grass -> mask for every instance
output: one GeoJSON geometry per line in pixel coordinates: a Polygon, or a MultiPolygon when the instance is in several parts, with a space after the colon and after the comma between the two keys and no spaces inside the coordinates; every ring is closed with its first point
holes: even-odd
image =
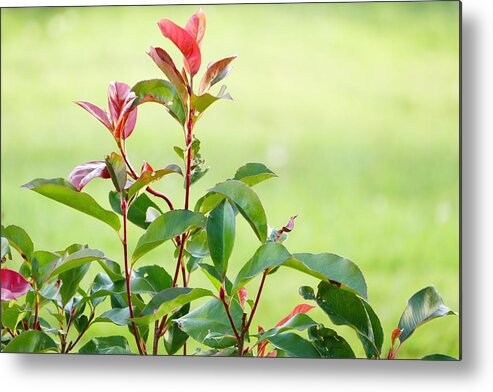
{"type": "MultiPolygon", "coordinates": [[[[209,174],[192,188],[193,201],[214,183],[233,176],[236,169],[248,161],[262,161],[280,176],[257,187],[272,227],[281,227],[293,213],[300,214],[287,245],[292,252],[333,252],[355,260],[365,274],[373,307],[380,316],[387,338],[397,322],[409,296],[426,285],[435,284],[449,307],[459,310],[459,144],[458,3],[454,2],[204,6],[209,21],[203,48],[204,63],[234,53],[240,54],[226,83],[236,101],[215,103],[196,128],[204,156],[212,168],[209,174]]],[[[122,260],[118,239],[106,226],[19,187],[35,177],[65,177],[76,164],[100,158],[115,149],[108,131],[71,101],[83,99],[105,106],[108,81],[117,80],[132,84],[141,79],[160,77],[160,72],[145,53],[150,45],[161,46],[180,58],[157,30],[156,20],[167,17],[183,24],[195,8],[187,6],[30,9],[2,9],[1,165],[2,224],[19,224],[30,233],[38,249],[60,249],[74,242],[86,242],[115,260],[122,260]]],[[[157,105],[146,105],[140,109],[138,127],[128,142],[131,158],[137,166],[145,157],[155,168],[177,161],[171,146],[183,144],[181,132],[174,121],[157,105]]],[[[301,301],[297,287],[317,282],[290,270],[281,270],[267,279],[266,289],[253,326],[271,327],[301,301]]],[[[402,348],[400,358],[417,357],[436,352],[459,356],[459,318],[447,317],[422,327],[402,348]]],[[[259,245],[247,224],[241,223],[231,264],[233,275],[259,245]]],[[[173,267],[171,248],[164,246],[148,254],[143,262],[163,265],[171,274],[173,267]]],[[[179,204],[184,199],[180,181],[168,178],[157,186],[179,204]]],[[[96,181],[86,188],[107,208],[108,182],[96,181]]],[[[98,323],[86,337],[126,333],[125,329],[98,323]]],[[[353,331],[338,327],[338,331],[354,343],[353,331]]],[[[192,278],[192,285],[208,284],[199,273],[192,278]]],[[[327,317],[317,310],[311,315],[329,325],[327,317]]],[[[255,296],[258,279],[248,285],[250,296],[255,296]]],[[[141,231],[133,227],[130,234],[134,245],[141,231]]]]}

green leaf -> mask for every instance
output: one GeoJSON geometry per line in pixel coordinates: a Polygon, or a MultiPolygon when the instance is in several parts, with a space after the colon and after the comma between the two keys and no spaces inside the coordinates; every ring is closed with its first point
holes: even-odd
{"type": "Polygon", "coordinates": [[[194,211],[204,213],[202,214],[206,214],[209,212],[221,202],[224,198],[225,197],[221,194],[211,193],[207,193],[207,194],[201,197],[197,202],[195,206],[194,211]]]}
{"type": "Polygon", "coordinates": [[[168,320],[168,323],[172,323],[168,330],[163,339],[165,348],[168,355],[172,355],[176,353],[184,344],[188,338],[188,335],[180,329],[176,323],[172,321],[179,318],[189,313],[190,309],[190,304],[187,304],[175,312],[173,314],[168,320]]]}
{"type": "Polygon", "coordinates": [[[7,258],[11,260],[12,258],[12,256],[8,240],[4,237],[2,235],[1,240],[1,257],[0,257],[2,261],[6,260],[7,258]]]}
{"type": "Polygon", "coordinates": [[[210,189],[208,193],[216,193],[224,196],[237,207],[240,212],[250,225],[261,242],[264,243],[267,238],[267,221],[264,209],[257,194],[248,186],[242,182],[234,180],[229,180],[222,183],[217,184],[214,188],[210,189]]]}
{"type": "Polygon", "coordinates": [[[309,336],[312,343],[322,358],[342,358],[351,359],[355,358],[355,354],[345,339],[337,334],[337,332],[328,328],[313,326],[308,331],[309,336]]]}
{"type": "Polygon", "coordinates": [[[364,278],[359,268],[351,260],[329,253],[312,254],[310,253],[295,253],[293,257],[285,262],[284,265],[305,273],[321,280],[327,281],[329,280],[341,283],[353,290],[364,298],[367,298],[367,286],[364,278]]]}
{"type": "Polygon", "coordinates": [[[110,211],[103,209],[91,196],[84,192],[79,192],[72,185],[62,178],[56,179],[36,179],[22,186],[50,198],[100,220],[107,224],[117,231],[121,228],[120,220],[117,215],[110,211]]]}
{"type": "Polygon", "coordinates": [[[354,329],[361,341],[365,350],[370,345],[372,351],[366,351],[368,357],[378,356],[380,355],[369,314],[363,300],[351,292],[344,290],[333,285],[322,281],[319,285],[316,300],[317,303],[328,316],[335,325],[346,325],[354,329]]]}
{"type": "Polygon", "coordinates": [[[122,274],[121,269],[119,264],[111,260],[107,259],[101,259],[103,260],[98,260],[99,265],[102,267],[105,272],[113,282],[120,280],[124,278],[122,274]]]}
{"type": "Polygon", "coordinates": [[[276,349],[284,351],[289,357],[306,358],[320,358],[320,354],[315,348],[312,343],[296,334],[289,332],[278,334],[267,339],[276,349]]]}
{"type": "Polygon", "coordinates": [[[271,337],[288,331],[295,330],[301,331],[313,326],[317,325],[317,323],[307,315],[302,313],[298,313],[292,317],[289,321],[282,325],[278,327],[272,328],[260,335],[259,341],[265,340],[271,337]]]}
{"type": "Polygon", "coordinates": [[[216,207],[210,212],[206,226],[208,246],[210,255],[215,266],[220,275],[224,276],[226,273],[229,259],[232,253],[234,245],[236,225],[235,220],[235,213],[230,203],[225,199],[216,207]]]}
{"type": "Polygon", "coordinates": [[[155,293],[157,293],[172,287],[172,278],[166,271],[163,267],[156,265],[148,265],[140,268],[134,272],[135,276],[144,279],[152,288],[155,293]]]}
{"type": "Polygon", "coordinates": [[[49,283],[45,285],[39,290],[39,294],[45,299],[54,301],[61,302],[60,290],[61,286],[61,282],[60,280],[56,280],[54,281],[49,283]]]}
{"type": "Polygon", "coordinates": [[[103,252],[93,249],[85,248],[70,254],[64,256],[50,275],[55,276],[93,261],[99,261],[104,259],[104,255],[103,252]]]}
{"type": "Polygon", "coordinates": [[[15,331],[18,324],[23,318],[26,314],[23,308],[16,304],[12,301],[1,302],[1,310],[2,308],[1,317],[1,323],[3,327],[6,327],[13,331],[15,331]]]}
{"type": "Polygon", "coordinates": [[[198,288],[193,288],[175,287],[166,289],[154,296],[139,316],[134,318],[134,322],[141,324],[148,324],[161,318],[175,309],[191,302],[199,298],[213,295],[211,291],[209,290],[198,288]]]}
{"type": "MultiPolygon", "coordinates": [[[[99,273],[94,280],[90,298],[94,305],[95,304],[99,303],[101,298],[108,296],[110,296],[114,299],[121,296],[121,301],[118,301],[123,305],[118,307],[121,308],[128,306],[127,302],[126,283],[124,279],[113,282],[111,280],[107,275],[99,273]]],[[[152,295],[156,294],[155,288],[145,279],[138,275],[134,275],[131,280],[131,290],[133,295],[140,294],[150,294],[152,295]]]]}
{"type": "MultiPolygon", "coordinates": [[[[162,212],[158,205],[153,202],[147,195],[148,194],[143,193],[134,199],[127,212],[128,216],[128,220],[134,224],[146,230],[150,224],[147,220],[147,210],[152,207],[153,208],[160,212],[162,212]]],[[[110,191],[109,196],[109,201],[111,206],[113,210],[120,215],[122,214],[120,203],[120,198],[118,193],[114,191],[110,191]]]]}
{"type": "Polygon", "coordinates": [[[412,335],[416,328],[423,324],[436,318],[448,315],[453,315],[457,314],[444,305],[443,301],[437,290],[434,286],[429,286],[417,292],[410,298],[406,307],[399,321],[398,328],[403,330],[399,338],[401,344],[412,335]]]}
{"type": "Polygon", "coordinates": [[[105,312],[99,317],[94,322],[111,322],[116,325],[121,326],[130,325],[130,317],[129,306],[124,308],[119,308],[111,309],[105,312]]]}
{"type": "Polygon", "coordinates": [[[128,197],[129,199],[139,192],[142,189],[146,187],[152,183],[157,181],[169,174],[173,173],[183,175],[180,167],[176,165],[172,164],[163,169],[152,171],[144,171],[139,177],[128,189],[128,197]]]}
{"type": "Polygon", "coordinates": [[[259,183],[274,177],[277,177],[277,175],[269,169],[262,163],[248,163],[243,166],[239,168],[235,174],[234,179],[241,181],[250,186],[253,186],[259,183]]]}
{"type": "Polygon", "coordinates": [[[52,272],[60,262],[62,258],[61,254],[45,251],[40,250],[33,252],[31,262],[32,268],[32,275],[36,282],[38,286],[41,285],[52,276],[52,272]]]}
{"type": "Polygon", "coordinates": [[[192,93],[191,99],[193,107],[199,112],[199,116],[211,105],[218,100],[222,99],[233,100],[230,94],[226,92],[226,89],[222,89],[217,96],[215,96],[209,93],[205,93],[198,96],[192,93]]]}
{"type": "MultiPolygon", "coordinates": [[[[204,263],[198,263],[198,266],[204,274],[217,290],[219,291],[223,284],[223,277],[217,270],[214,266],[204,263]]],[[[227,294],[231,294],[232,284],[228,277],[224,275],[224,281],[227,294]]]]}
{"type": "Polygon", "coordinates": [[[378,358],[381,352],[384,339],[384,335],[380,320],[372,308],[365,300],[361,300],[364,306],[369,318],[370,323],[373,333],[373,341],[368,339],[363,336],[359,336],[362,343],[368,358],[378,358]]]}
{"type": "Polygon", "coordinates": [[[87,316],[85,315],[81,315],[73,320],[73,322],[78,332],[80,333],[88,326],[89,320],[87,316]]]}
{"type": "Polygon", "coordinates": [[[447,355],[441,354],[431,354],[421,358],[422,360],[433,361],[458,361],[458,359],[447,355]]]}
{"type": "Polygon", "coordinates": [[[183,125],[185,124],[186,116],[183,102],[173,85],[167,81],[159,79],[154,79],[138,82],[131,90],[137,95],[137,99],[134,102],[134,107],[145,102],[155,102],[164,105],[168,111],[179,123],[183,125]]]}
{"type": "Polygon", "coordinates": [[[301,286],[299,290],[300,295],[305,299],[310,300],[315,300],[316,298],[313,288],[309,286],[301,286]]]}
{"type": "Polygon", "coordinates": [[[126,338],[122,336],[111,336],[107,337],[103,337],[93,338],[82,347],[79,351],[79,353],[84,354],[133,354],[126,338]]]}
{"type": "Polygon", "coordinates": [[[232,292],[234,293],[259,274],[265,270],[274,268],[282,264],[292,257],[291,255],[283,245],[278,243],[270,242],[260,246],[252,258],[242,267],[237,276],[234,283],[232,292]]]}
{"type": "Polygon", "coordinates": [[[188,253],[193,257],[197,259],[201,259],[209,257],[209,251],[208,247],[207,234],[205,230],[200,230],[189,237],[186,243],[185,248],[188,253]]]}
{"type": "MultiPolygon", "coordinates": [[[[222,302],[215,297],[185,316],[180,318],[176,321],[181,330],[198,342],[213,348],[222,349],[234,345],[236,341],[233,330],[222,302]]],[[[241,323],[243,310],[237,300],[233,300],[230,307],[231,312],[234,323],[237,329],[241,329],[241,323]]]]}
{"type": "Polygon", "coordinates": [[[12,339],[4,348],[1,352],[8,353],[37,353],[51,351],[57,351],[58,349],[57,345],[49,335],[41,331],[35,330],[31,330],[23,332],[12,339]]]}
{"type": "Polygon", "coordinates": [[[207,174],[208,170],[209,172],[210,167],[204,167],[200,165],[199,165],[192,170],[190,178],[190,185],[192,185],[194,184],[207,174]]]}
{"type": "Polygon", "coordinates": [[[82,280],[87,272],[89,268],[89,264],[85,264],[68,270],[58,275],[62,283],[60,290],[61,297],[63,306],[68,303],[79,289],[79,285],[82,280]]]}
{"type": "Polygon", "coordinates": [[[191,229],[197,227],[204,227],[205,223],[205,218],[202,214],[186,210],[173,210],[165,213],[152,222],[144,234],[139,239],[132,256],[132,263],[134,263],[148,252],[160,245],[166,241],[178,236],[191,229]]]}
{"type": "Polygon", "coordinates": [[[114,152],[111,153],[111,154],[105,157],[106,166],[116,190],[120,192],[125,189],[125,187],[127,180],[127,171],[126,164],[122,156],[114,152]]]}
{"type": "MultiPolygon", "coordinates": [[[[5,237],[10,245],[24,258],[30,261],[34,250],[34,246],[32,241],[29,236],[24,229],[14,225],[10,225],[2,230],[2,237],[5,237]]],[[[2,260],[4,257],[4,242],[2,238],[2,260]]]]}

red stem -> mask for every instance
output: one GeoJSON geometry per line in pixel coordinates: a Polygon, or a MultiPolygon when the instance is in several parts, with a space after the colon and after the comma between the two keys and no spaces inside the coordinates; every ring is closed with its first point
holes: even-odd
{"type": "MultiPolygon", "coordinates": [[[[129,308],[129,313],[132,320],[134,317],[133,306],[131,292],[131,268],[128,261],[127,231],[127,202],[122,199],[121,206],[123,217],[123,239],[122,241],[124,253],[125,273],[126,287],[127,297],[129,308]]],[[[133,332],[139,352],[142,356],[146,350],[142,346],[140,338],[134,321],[131,320],[131,324],[133,332]]]]}
{"type": "Polygon", "coordinates": [[[245,326],[243,333],[246,333],[249,329],[259,303],[262,292],[268,272],[267,268],[266,270],[264,270],[264,271],[257,295],[255,300],[253,308],[247,323],[245,326]]]}
{"type": "Polygon", "coordinates": [[[235,325],[231,314],[229,305],[225,299],[225,297],[222,297],[221,300],[223,303],[229,320],[234,333],[236,338],[240,341],[240,335],[235,325]]]}
{"type": "MultiPolygon", "coordinates": [[[[181,238],[179,253],[174,275],[173,282],[173,287],[176,287],[180,270],[180,268],[182,264],[182,260],[184,251],[184,247],[187,239],[187,235],[188,234],[184,233],[181,238]]],[[[185,286],[186,288],[186,282],[184,282],[185,286]]]]}
{"type": "MultiPolygon", "coordinates": [[[[167,196],[160,192],[155,190],[149,186],[145,188],[147,189],[146,190],[153,195],[162,199],[166,202],[170,210],[174,210],[174,207],[171,201],[167,196]]],[[[139,177],[129,160],[126,154],[125,148],[120,145],[119,144],[120,151],[125,162],[129,170],[132,177],[132,178],[136,179],[139,177]]]]}

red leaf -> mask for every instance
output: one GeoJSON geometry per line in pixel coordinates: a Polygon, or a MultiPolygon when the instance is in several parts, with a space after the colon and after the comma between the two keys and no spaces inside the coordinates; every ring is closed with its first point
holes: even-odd
{"type": "Polygon", "coordinates": [[[274,350],[270,352],[265,356],[268,357],[277,357],[277,350],[274,350]]]}
{"type": "Polygon", "coordinates": [[[243,287],[239,289],[238,294],[241,307],[244,308],[245,303],[247,299],[247,289],[244,287],[243,287]]]}
{"type": "Polygon", "coordinates": [[[24,277],[18,273],[12,270],[6,269],[1,269],[1,301],[3,302],[15,299],[25,294],[29,291],[30,285],[28,281],[24,279],[24,277]]]}
{"type": "Polygon", "coordinates": [[[286,323],[297,314],[302,313],[306,313],[315,307],[307,304],[300,304],[295,307],[288,315],[275,325],[277,326],[275,327],[280,327],[286,323]]]}
{"type": "Polygon", "coordinates": [[[201,54],[199,46],[193,37],[185,30],[180,27],[170,20],[166,19],[163,19],[158,22],[158,26],[165,37],[171,40],[184,56],[184,60],[185,67],[189,73],[193,76],[197,73],[200,68],[201,62],[201,54]]]}
{"type": "Polygon", "coordinates": [[[97,106],[89,102],[81,101],[76,101],[75,103],[84,109],[95,117],[112,132],[110,120],[107,113],[103,110],[97,106]]]}
{"type": "Polygon", "coordinates": [[[108,172],[105,161],[91,161],[79,165],[73,169],[69,175],[68,180],[78,191],[81,191],[84,186],[90,181],[95,178],[110,178],[109,172],[108,172]]]}
{"type": "MultiPolygon", "coordinates": [[[[265,339],[258,344],[258,351],[257,356],[262,357],[266,356],[265,355],[265,349],[268,342],[265,339]]],[[[264,333],[265,331],[259,324],[258,329],[258,333],[259,335],[264,333]]]]}
{"type": "Polygon", "coordinates": [[[186,25],[185,29],[196,41],[200,48],[205,32],[206,26],[206,19],[204,11],[200,8],[195,14],[191,16],[186,25]]]}
{"type": "Polygon", "coordinates": [[[111,82],[108,89],[108,106],[110,111],[110,115],[114,126],[115,126],[120,116],[126,101],[128,95],[130,91],[130,87],[126,84],[121,82],[111,82]]]}
{"type": "Polygon", "coordinates": [[[396,339],[399,338],[399,337],[403,331],[403,329],[397,328],[396,328],[392,331],[391,336],[391,340],[392,346],[394,346],[396,339]]]}
{"type": "Polygon", "coordinates": [[[145,160],[144,162],[141,169],[141,173],[148,171],[154,171],[153,167],[147,162],[145,160]]]}
{"type": "Polygon", "coordinates": [[[135,127],[137,115],[137,108],[132,106],[137,97],[132,91],[127,96],[120,113],[116,123],[114,134],[115,138],[121,138],[125,139],[129,137],[133,131],[135,127]]]}
{"type": "Polygon", "coordinates": [[[187,102],[188,93],[186,88],[186,84],[182,76],[176,67],[172,59],[166,51],[161,48],[157,48],[151,47],[148,52],[149,56],[153,59],[156,64],[167,77],[168,79],[177,89],[183,102],[187,102]]]}
{"type": "Polygon", "coordinates": [[[199,96],[208,89],[211,82],[238,56],[233,55],[219,60],[209,65],[201,81],[199,89],[199,96]]]}

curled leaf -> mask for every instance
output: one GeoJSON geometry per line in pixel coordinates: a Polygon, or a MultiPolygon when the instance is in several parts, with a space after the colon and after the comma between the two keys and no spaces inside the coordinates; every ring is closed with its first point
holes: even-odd
{"type": "Polygon", "coordinates": [[[232,55],[216,61],[208,65],[206,72],[203,77],[200,84],[199,91],[200,96],[202,94],[215,84],[226,77],[230,70],[229,64],[238,56],[232,55]]]}
{"type": "Polygon", "coordinates": [[[291,320],[295,315],[300,314],[304,314],[316,307],[306,304],[299,304],[284,318],[276,324],[276,327],[279,327],[285,324],[291,320]]]}
{"type": "Polygon", "coordinates": [[[21,275],[15,271],[8,269],[1,269],[1,301],[3,302],[16,299],[21,296],[25,294],[29,291],[30,285],[28,281],[21,275]]]}
{"type": "Polygon", "coordinates": [[[92,161],[81,164],[75,167],[69,175],[68,178],[68,182],[72,184],[78,191],[81,191],[87,183],[96,178],[110,178],[110,175],[107,169],[105,161],[97,160],[99,161],[92,161]]]}

